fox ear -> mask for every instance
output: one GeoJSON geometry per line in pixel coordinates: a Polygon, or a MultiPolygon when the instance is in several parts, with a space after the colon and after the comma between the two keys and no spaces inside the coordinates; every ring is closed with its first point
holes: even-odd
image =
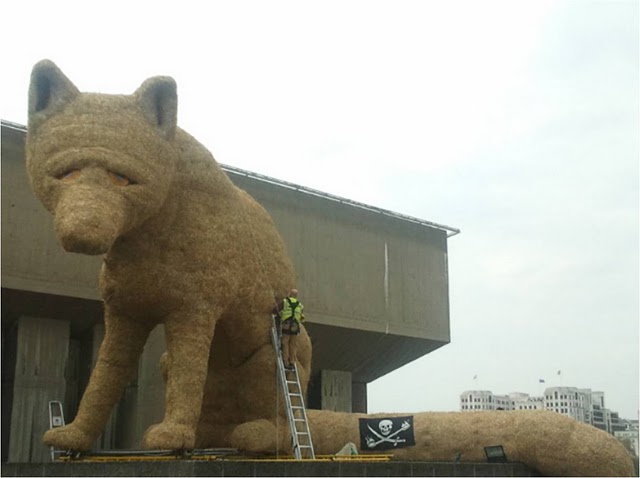
{"type": "Polygon", "coordinates": [[[62,72],[52,61],[44,59],[37,63],[33,68],[31,75],[31,80],[29,90],[29,99],[28,112],[30,122],[39,118],[45,118],[73,100],[80,93],[76,87],[62,72]]]}
{"type": "Polygon", "coordinates": [[[152,126],[156,128],[160,135],[169,141],[174,138],[177,125],[177,87],[173,78],[164,76],[148,78],[138,89],[135,93],[145,116],[152,126]]]}

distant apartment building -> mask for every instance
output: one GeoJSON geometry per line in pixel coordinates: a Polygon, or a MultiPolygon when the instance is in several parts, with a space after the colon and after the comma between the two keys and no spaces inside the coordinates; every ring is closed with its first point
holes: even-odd
{"type": "Polygon", "coordinates": [[[626,428],[623,430],[618,430],[614,431],[614,436],[623,442],[626,442],[627,446],[634,452],[636,457],[640,456],[639,445],[638,420],[626,420],[622,419],[621,424],[626,428]]]}
{"type": "Polygon", "coordinates": [[[544,395],[545,409],[569,416],[581,422],[586,423],[612,434],[617,431],[621,431],[626,430],[622,420],[617,413],[606,408],[605,403],[604,392],[588,389],[580,389],[573,387],[552,387],[545,390],[544,395]]]}
{"type": "Polygon", "coordinates": [[[460,406],[461,411],[498,410],[540,410],[544,409],[544,405],[542,397],[530,397],[527,393],[514,392],[507,395],[495,395],[490,391],[481,391],[475,390],[463,392],[460,397],[461,401],[460,406]]]}
{"type": "Polygon", "coordinates": [[[492,410],[496,410],[492,391],[483,391],[477,390],[475,391],[464,392],[461,396],[461,410],[465,411],[492,410]]]}

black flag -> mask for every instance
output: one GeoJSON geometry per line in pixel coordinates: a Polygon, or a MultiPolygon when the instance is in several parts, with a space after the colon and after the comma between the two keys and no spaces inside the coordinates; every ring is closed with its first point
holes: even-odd
{"type": "Polygon", "coordinates": [[[363,418],[359,418],[359,427],[361,446],[361,450],[366,451],[375,451],[392,449],[416,445],[413,430],[413,416],[405,416],[403,417],[363,418]]]}

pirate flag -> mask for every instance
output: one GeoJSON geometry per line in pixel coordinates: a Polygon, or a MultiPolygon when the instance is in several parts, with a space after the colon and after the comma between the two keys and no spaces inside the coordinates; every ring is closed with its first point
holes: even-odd
{"type": "Polygon", "coordinates": [[[403,417],[375,418],[359,418],[359,427],[361,446],[361,450],[366,451],[375,451],[392,449],[416,445],[413,430],[413,416],[405,416],[403,417]]]}

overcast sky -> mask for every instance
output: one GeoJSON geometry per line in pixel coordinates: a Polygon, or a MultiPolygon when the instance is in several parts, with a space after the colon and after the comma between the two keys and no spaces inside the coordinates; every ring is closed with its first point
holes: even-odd
{"type": "Polygon", "coordinates": [[[517,391],[540,396],[546,386],[565,385],[604,391],[607,406],[627,418],[638,418],[639,384],[639,9],[637,1],[420,1],[120,2],[21,1],[3,5],[0,117],[24,124],[30,68],[41,58],[53,59],[81,90],[114,93],[132,93],[146,77],[161,74],[173,75],[179,86],[179,124],[210,148],[217,161],[463,230],[449,241],[451,343],[369,385],[369,412],[458,410],[461,391],[482,388],[501,394],[517,391]]]}

